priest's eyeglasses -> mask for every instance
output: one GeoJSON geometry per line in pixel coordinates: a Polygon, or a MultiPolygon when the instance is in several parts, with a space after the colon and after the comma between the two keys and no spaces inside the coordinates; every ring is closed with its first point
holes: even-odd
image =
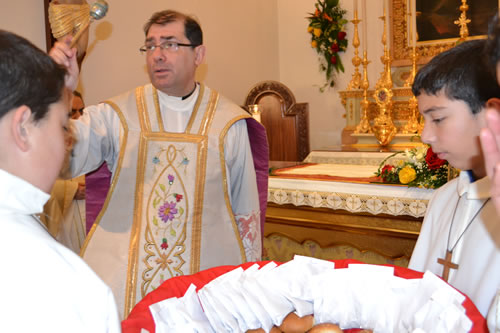
{"type": "Polygon", "coordinates": [[[148,53],[152,53],[154,52],[156,48],[161,48],[159,49],[163,51],[165,50],[169,52],[177,52],[180,46],[181,47],[193,47],[193,48],[198,46],[200,45],[190,44],[180,43],[172,41],[166,41],[157,45],[153,44],[148,44],[143,46],[139,49],[141,53],[141,54],[148,53]]]}

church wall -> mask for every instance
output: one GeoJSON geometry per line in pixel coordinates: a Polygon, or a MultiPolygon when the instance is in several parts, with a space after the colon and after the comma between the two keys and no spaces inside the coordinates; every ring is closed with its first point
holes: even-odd
{"type": "MultiPolygon", "coordinates": [[[[239,104],[243,103],[245,96],[253,84],[265,77],[275,80],[279,80],[279,69],[276,14],[277,9],[276,0],[229,1],[221,0],[202,1],[198,0],[172,0],[167,2],[160,0],[137,1],[133,0],[107,0],[110,8],[106,18],[91,24],[88,53],[82,67],[81,81],[79,87],[87,104],[96,103],[149,81],[146,70],[145,60],[138,50],[144,41],[143,25],[154,11],[170,8],[193,14],[198,17],[204,30],[207,55],[205,62],[198,71],[198,78],[219,91],[239,104]]],[[[41,48],[45,50],[45,39],[42,0],[20,0],[16,1],[3,1],[0,13],[1,28],[11,30],[29,39],[41,48]],[[21,21],[18,17],[27,17],[21,21]]]]}
{"type": "MultiPolygon", "coordinates": [[[[350,22],[347,26],[347,37],[349,45],[346,51],[341,57],[346,72],[337,74],[336,86],[321,93],[318,88],[325,82],[324,72],[319,72],[319,64],[317,52],[310,46],[310,36],[306,31],[309,21],[304,18],[314,11],[316,0],[278,0],[280,80],[292,90],[295,95],[297,102],[309,102],[310,138],[311,149],[330,149],[340,146],[341,140],[341,132],[346,123],[343,117],[345,110],[341,103],[338,91],[346,89],[355,68],[351,62],[354,55],[352,44],[354,29],[350,22]]],[[[382,16],[382,1],[367,0],[367,12],[373,14],[367,18],[369,30],[368,47],[368,58],[372,61],[368,68],[368,74],[371,88],[373,87],[384,67],[379,60],[383,52],[381,41],[383,28],[382,21],[377,17],[382,16]]],[[[341,7],[347,10],[346,19],[351,20],[353,16],[353,0],[340,0],[341,7]]],[[[361,0],[358,0],[358,17],[361,18],[361,0]]],[[[359,36],[361,40],[361,26],[359,25],[359,36]]],[[[360,47],[360,57],[362,52],[360,47]]]]}
{"type": "MultiPolygon", "coordinates": [[[[207,48],[205,63],[200,66],[197,79],[218,90],[239,104],[243,102],[245,96],[251,85],[264,75],[270,75],[274,80],[278,78],[277,28],[275,23],[276,11],[276,2],[267,0],[245,1],[241,0],[235,1],[214,0],[210,1],[184,0],[173,0],[168,2],[168,8],[194,14],[199,20],[204,31],[204,42],[207,48]]],[[[148,81],[144,57],[137,51],[144,41],[143,24],[147,21],[152,13],[167,8],[165,1],[157,0],[138,2],[134,0],[108,0],[110,7],[109,13],[103,22],[96,21],[92,27],[89,54],[83,65],[82,82],[86,103],[94,103],[127,90],[148,81]]]]}
{"type": "Polygon", "coordinates": [[[4,0],[0,0],[0,29],[11,31],[26,38],[42,50],[45,50],[46,46],[45,38],[44,17],[43,15],[44,5],[42,0],[18,0],[14,1],[4,0]]]}
{"type": "MultiPolygon", "coordinates": [[[[338,90],[344,90],[350,80],[353,69],[352,24],[348,24],[347,29],[350,46],[342,57],[346,72],[338,75],[336,87],[320,93],[317,87],[324,82],[324,74],[319,72],[317,55],[310,45],[306,30],[308,22],[305,17],[314,10],[315,0],[238,0],[234,1],[216,0],[207,1],[195,0],[172,0],[167,3],[170,8],[194,14],[199,18],[205,33],[205,43],[207,47],[207,57],[198,72],[198,78],[239,104],[243,103],[246,94],[255,83],[264,80],[279,80],[293,91],[298,102],[308,102],[310,106],[310,140],[312,149],[332,148],[341,144],[341,130],[345,125],[344,110],[338,94],[338,90]]],[[[133,0],[107,0],[110,6],[108,14],[103,20],[94,22],[91,26],[88,54],[83,64],[80,87],[87,104],[97,103],[148,81],[144,57],[137,51],[145,39],[141,28],[153,11],[165,9],[165,1],[155,0],[140,2],[133,0]]],[[[41,48],[45,48],[43,0],[18,0],[14,1],[4,1],[0,15],[1,28],[13,31],[29,39],[41,48]]],[[[367,0],[369,34],[368,45],[370,87],[374,86],[383,67],[379,59],[382,54],[382,24],[378,17],[382,15],[382,1],[367,0]]],[[[352,19],[353,1],[341,0],[341,6],[347,10],[347,18],[352,19]]],[[[359,0],[359,11],[363,0],[359,0]]]]}

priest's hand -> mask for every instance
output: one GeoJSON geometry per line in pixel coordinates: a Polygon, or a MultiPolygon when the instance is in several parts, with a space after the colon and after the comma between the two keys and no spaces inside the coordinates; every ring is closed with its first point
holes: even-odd
{"type": "Polygon", "coordinates": [[[69,46],[71,42],[72,36],[68,35],[63,39],[55,43],[49,54],[58,64],[65,66],[68,72],[65,79],[65,83],[67,88],[73,92],[76,88],[78,84],[79,74],[79,70],[76,56],[77,52],[76,48],[70,48],[69,46]]]}
{"type": "Polygon", "coordinates": [[[498,213],[500,216],[500,110],[494,109],[495,108],[487,110],[486,117],[487,127],[483,128],[481,132],[480,138],[484,156],[487,174],[492,181],[491,195],[496,207],[498,213]]]}

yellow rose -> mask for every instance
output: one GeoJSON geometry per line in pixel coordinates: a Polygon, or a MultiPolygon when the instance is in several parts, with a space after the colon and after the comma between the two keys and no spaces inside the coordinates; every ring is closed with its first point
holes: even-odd
{"type": "Polygon", "coordinates": [[[318,28],[314,28],[314,34],[316,37],[320,37],[322,32],[322,30],[318,28]]]}
{"type": "Polygon", "coordinates": [[[317,43],[314,39],[311,43],[311,47],[314,48],[318,47],[317,46],[317,43]]]}
{"type": "Polygon", "coordinates": [[[313,31],[313,27],[312,26],[308,26],[307,31],[309,33],[311,33],[313,31]]]}
{"type": "Polygon", "coordinates": [[[403,184],[407,184],[416,179],[416,171],[410,166],[408,165],[401,169],[398,175],[399,177],[400,182],[403,184]]]}

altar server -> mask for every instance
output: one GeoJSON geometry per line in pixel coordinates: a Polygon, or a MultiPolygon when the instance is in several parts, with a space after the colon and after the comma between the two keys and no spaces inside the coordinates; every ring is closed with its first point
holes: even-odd
{"type": "MultiPolygon", "coordinates": [[[[195,81],[196,68],[203,62],[205,51],[201,28],[196,20],[179,12],[167,10],[153,14],[144,27],[145,43],[140,49],[145,57],[151,82],[96,106],[87,107],[82,117],[75,123],[77,142],[75,146],[71,165],[73,176],[88,172],[98,167],[105,161],[113,173],[112,184],[103,211],[90,232],[82,252],[83,257],[112,288],[119,304],[119,310],[124,317],[139,300],[169,277],[194,273],[210,267],[261,260],[261,235],[267,197],[268,147],[264,128],[242,109],[213,90],[195,81]]],[[[65,43],[57,43],[51,54],[59,62],[70,66],[74,75],[73,89],[78,76],[73,53],[65,43]]]]}
{"type": "Polygon", "coordinates": [[[119,332],[120,328],[115,302],[111,291],[84,262],[80,257],[54,239],[48,232],[37,216],[42,210],[62,166],[66,151],[65,140],[68,133],[69,104],[72,93],[65,89],[65,69],[56,64],[52,59],[25,39],[0,29],[0,260],[3,268],[0,280],[0,325],[2,332],[119,332]]]}
{"type": "Polygon", "coordinates": [[[485,40],[477,40],[465,42],[435,57],[417,73],[412,89],[413,93],[417,96],[419,109],[425,120],[425,126],[421,136],[423,142],[430,144],[441,159],[446,159],[453,167],[462,170],[458,177],[437,190],[430,201],[418,240],[409,264],[409,268],[421,271],[429,270],[436,274],[440,275],[452,285],[470,297],[485,317],[492,306],[494,298],[500,286],[500,234],[498,230],[499,216],[491,199],[490,190],[491,181],[486,175],[484,159],[479,140],[480,130],[486,126],[485,110],[488,100],[500,96],[500,90],[493,73],[489,70],[484,51],[485,40]]]}

